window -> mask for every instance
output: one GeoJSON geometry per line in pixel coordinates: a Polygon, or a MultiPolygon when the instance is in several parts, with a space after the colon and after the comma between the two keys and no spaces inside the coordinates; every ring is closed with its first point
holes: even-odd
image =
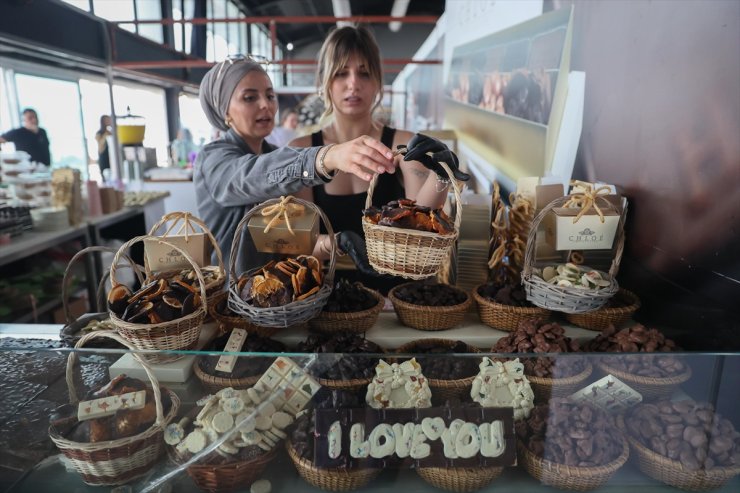
{"type": "Polygon", "coordinates": [[[145,118],[146,129],[144,143],[144,147],[152,147],[156,149],[157,160],[160,165],[165,165],[168,161],[167,147],[169,142],[165,97],[163,89],[131,85],[115,84],[113,88],[114,105],[116,110],[116,115],[120,117],[126,115],[128,106],[132,115],[141,116],[145,118]]]}
{"type": "Polygon", "coordinates": [[[179,97],[179,101],[180,119],[182,127],[190,130],[193,136],[194,142],[199,146],[212,140],[212,128],[205,115],[200,105],[198,97],[183,93],[179,97]]]}
{"type": "MultiPolygon", "coordinates": [[[[136,0],[136,15],[138,20],[162,20],[162,13],[160,0],[136,0]]],[[[138,27],[138,33],[142,36],[159,43],[163,43],[163,26],[160,24],[140,24],[138,27]]]]}
{"type": "MultiPolygon", "coordinates": [[[[95,15],[110,21],[127,21],[135,19],[135,9],[133,0],[94,0],[94,11],[95,15]]],[[[128,31],[135,33],[136,29],[135,24],[120,24],[119,27],[128,31]]]]}
{"type": "Polygon", "coordinates": [[[90,11],[90,1],[88,0],[62,0],[63,2],[88,12],[90,11]]]}

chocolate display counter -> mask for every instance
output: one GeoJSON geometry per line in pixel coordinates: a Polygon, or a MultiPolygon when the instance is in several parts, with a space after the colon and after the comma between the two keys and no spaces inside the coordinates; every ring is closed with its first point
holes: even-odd
{"type": "MultiPolygon", "coordinates": [[[[514,353],[524,339],[466,320],[458,328],[429,335],[400,327],[391,313],[383,313],[367,335],[309,336],[305,329],[284,329],[267,338],[248,334],[241,353],[228,353],[234,338],[216,335],[215,322],[204,326],[199,351],[150,353],[126,349],[124,340],[115,336],[83,336],[81,349],[64,348],[58,338],[60,325],[0,325],[0,386],[4,402],[0,408],[0,481],[3,491],[251,491],[266,491],[268,481],[273,491],[436,491],[549,491],[553,487],[569,490],[623,491],[738,490],[740,467],[740,409],[737,404],[739,354],[594,352],[514,353]]],[[[595,333],[567,326],[561,332],[534,331],[531,340],[563,338],[569,345],[599,351],[610,344],[630,344],[644,339],[641,331],[594,339],[595,333]]]]}

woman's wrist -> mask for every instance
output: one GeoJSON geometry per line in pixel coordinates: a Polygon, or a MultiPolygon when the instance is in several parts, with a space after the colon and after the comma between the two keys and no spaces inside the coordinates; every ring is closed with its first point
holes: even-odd
{"type": "Polygon", "coordinates": [[[332,143],[325,146],[320,149],[317,155],[316,162],[316,170],[320,176],[326,180],[332,180],[338,171],[332,167],[327,166],[326,157],[331,149],[335,144],[332,143]]]}

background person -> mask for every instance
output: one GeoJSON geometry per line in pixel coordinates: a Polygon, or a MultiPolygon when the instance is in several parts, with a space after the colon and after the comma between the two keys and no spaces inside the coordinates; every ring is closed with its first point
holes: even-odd
{"type": "Polygon", "coordinates": [[[102,115],[100,118],[100,127],[95,134],[95,138],[98,148],[98,163],[101,174],[105,178],[104,170],[110,170],[110,158],[107,137],[112,135],[111,127],[112,123],[111,117],[108,115],[102,115]]]}
{"type": "Polygon", "coordinates": [[[275,127],[271,133],[266,139],[271,144],[277,147],[281,147],[287,145],[297,134],[296,130],[298,125],[298,112],[292,108],[283,112],[281,119],[281,123],[279,127],[275,127]]]}
{"type": "Polygon", "coordinates": [[[25,108],[22,113],[22,127],[17,128],[0,135],[0,144],[7,142],[14,142],[16,150],[27,152],[30,156],[31,161],[42,163],[49,166],[51,162],[49,147],[50,143],[45,130],[39,127],[37,112],[31,108],[25,108]]]}

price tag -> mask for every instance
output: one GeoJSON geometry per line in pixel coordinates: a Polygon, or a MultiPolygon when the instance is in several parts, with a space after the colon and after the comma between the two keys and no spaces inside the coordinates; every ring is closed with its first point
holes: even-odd
{"type": "Polygon", "coordinates": [[[106,397],[88,401],[83,401],[78,404],[78,418],[80,421],[108,416],[114,414],[119,410],[136,410],[141,409],[145,406],[146,394],[145,390],[106,397]]]}
{"type": "MultiPolygon", "coordinates": [[[[248,335],[247,330],[234,328],[224,348],[223,352],[240,352],[248,335]]],[[[225,355],[220,357],[216,365],[216,370],[221,372],[230,373],[233,371],[237,357],[233,355],[225,355]]]]}

